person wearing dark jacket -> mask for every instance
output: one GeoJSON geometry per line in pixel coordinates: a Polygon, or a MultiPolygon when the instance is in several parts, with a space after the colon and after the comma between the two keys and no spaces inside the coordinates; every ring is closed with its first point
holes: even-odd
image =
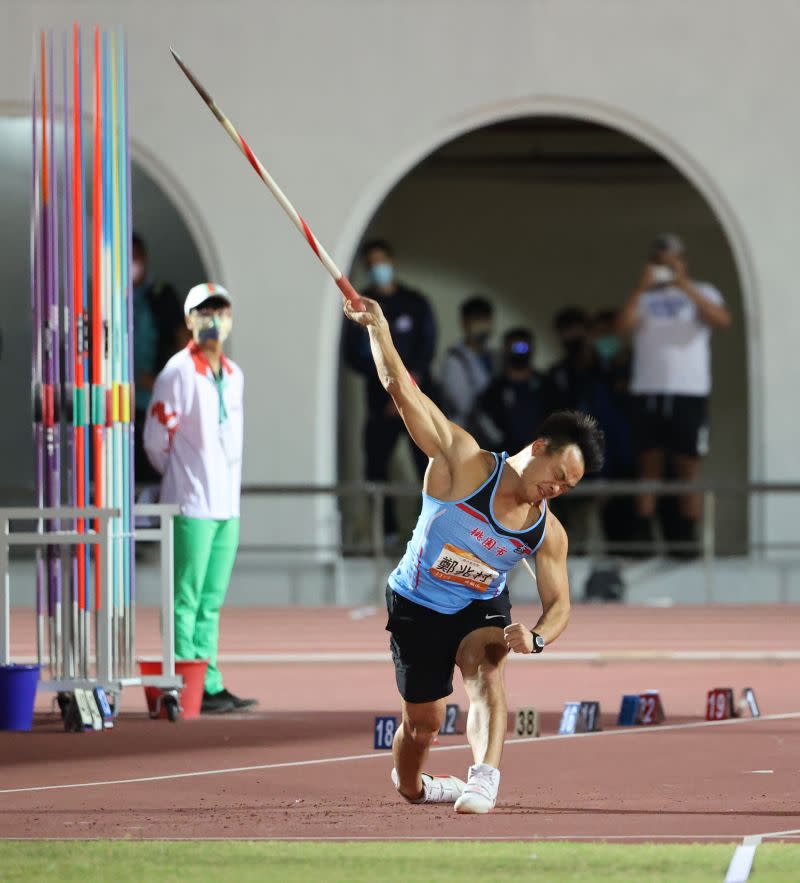
{"type": "MultiPolygon", "coordinates": [[[[612,408],[611,394],[605,382],[601,359],[592,342],[589,317],[584,310],[577,307],[564,307],[554,317],[553,326],[562,348],[563,358],[552,365],[547,373],[546,392],[547,412],[581,409],[594,417],[605,431],[609,425],[612,408]]],[[[589,536],[592,505],[591,499],[578,497],[560,501],[558,516],[569,528],[575,547],[581,551],[589,536]]],[[[609,461],[614,457],[615,441],[613,437],[608,441],[609,461]]]]}
{"type": "MultiPolygon", "coordinates": [[[[371,281],[362,293],[378,302],[388,322],[397,351],[417,384],[424,392],[431,388],[431,368],[436,342],[436,324],[427,297],[397,280],[395,270],[393,249],[387,241],[375,239],[366,243],[360,252],[371,281]]],[[[354,323],[346,322],[342,335],[343,356],[347,365],[365,378],[367,417],[364,433],[366,464],[366,478],[371,481],[387,481],[390,458],[401,434],[405,437],[403,422],[391,398],[387,395],[375,373],[368,335],[365,329],[354,323]]],[[[393,538],[397,531],[393,501],[386,499],[384,507],[384,527],[387,537],[393,538]]],[[[412,455],[421,480],[429,461],[416,446],[411,444],[412,455]]]]}
{"type": "Polygon", "coordinates": [[[480,397],[474,420],[474,433],[487,448],[509,451],[520,450],[534,437],[545,416],[544,386],[542,375],[533,367],[534,349],[534,336],[527,328],[514,328],[504,334],[502,360],[502,373],[495,378],[480,397]]]}
{"type": "Polygon", "coordinates": [[[161,477],[153,468],[146,454],[143,443],[143,429],[155,380],[170,358],[191,340],[185,324],[182,306],[175,290],[171,285],[153,280],[148,271],[148,253],[144,240],[134,232],[132,237],[131,276],[133,291],[133,344],[135,396],[135,421],[134,425],[135,445],[135,477],[137,484],[159,484],[161,477]]]}

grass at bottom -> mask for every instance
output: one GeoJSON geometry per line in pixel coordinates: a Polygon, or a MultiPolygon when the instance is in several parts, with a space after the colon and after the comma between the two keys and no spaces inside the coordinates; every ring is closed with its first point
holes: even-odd
{"type": "MultiPolygon", "coordinates": [[[[345,881],[349,883],[421,880],[442,883],[498,879],[564,881],[682,881],[722,880],[735,848],[735,844],[627,844],[552,842],[408,841],[333,842],[233,841],[8,841],[0,842],[0,877],[5,883],[51,879],[64,883],[100,880],[139,881],[241,881],[345,881]]],[[[760,881],[797,881],[800,864],[800,844],[770,843],[757,848],[752,879],[760,881]]]]}

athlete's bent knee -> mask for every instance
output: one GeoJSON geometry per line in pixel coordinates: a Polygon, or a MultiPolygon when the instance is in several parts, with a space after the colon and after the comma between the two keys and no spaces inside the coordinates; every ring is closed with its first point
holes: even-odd
{"type": "Polygon", "coordinates": [[[403,721],[403,731],[412,741],[422,747],[430,745],[433,741],[441,726],[443,719],[440,720],[436,715],[427,714],[423,716],[407,715],[403,721]]]}

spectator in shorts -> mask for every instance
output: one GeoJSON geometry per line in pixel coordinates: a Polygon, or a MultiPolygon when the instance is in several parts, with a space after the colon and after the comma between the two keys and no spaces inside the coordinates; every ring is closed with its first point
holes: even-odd
{"type": "Polygon", "coordinates": [[[439,386],[442,407],[447,417],[464,428],[468,426],[476,401],[490,384],[492,375],[492,356],[488,345],[492,331],[493,307],[485,297],[476,295],[463,302],[460,309],[463,338],[460,343],[448,350],[442,363],[439,386]]]}
{"type": "MultiPolygon", "coordinates": [[[[712,328],[729,328],[732,319],[720,292],[709,283],[690,278],[683,241],[671,233],[656,237],[639,284],[620,313],[618,324],[619,332],[633,336],[633,359],[630,389],[639,462],[639,477],[645,480],[657,480],[669,477],[688,482],[697,481],[700,461],[709,449],[708,397],[711,391],[710,341],[712,328]]],[[[683,496],[664,523],[666,539],[685,543],[694,542],[702,504],[698,494],[683,496]]],[[[643,540],[652,540],[656,501],[654,495],[644,494],[637,499],[637,536],[643,540]]]]}
{"type": "MultiPolygon", "coordinates": [[[[370,281],[362,293],[378,302],[388,322],[395,345],[405,365],[420,388],[427,393],[431,386],[431,368],[436,342],[436,325],[429,302],[423,294],[397,280],[393,249],[387,241],[375,238],[363,246],[361,253],[370,281]]],[[[367,419],[364,434],[367,480],[382,482],[388,479],[389,461],[399,438],[406,435],[403,422],[392,400],[387,394],[375,372],[368,334],[365,329],[353,322],[345,322],[342,338],[343,358],[351,368],[365,377],[367,405],[367,419]]],[[[386,499],[384,505],[384,528],[388,544],[396,540],[397,524],[393,500],[386,499]]],[[[421,481],[429,460],[417,446],[409,442],[413,459],[421,481]]]]}

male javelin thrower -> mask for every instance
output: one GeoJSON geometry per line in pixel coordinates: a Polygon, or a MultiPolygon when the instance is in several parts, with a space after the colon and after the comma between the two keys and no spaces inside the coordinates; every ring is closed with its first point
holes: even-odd
{"type": "Polygon", "coordinates": [[[394,737],[392,781],[401,795],[411,803],[453,803],[459,813],[487,813],[495,806],[500,778],[499,766],[507,727],[507,706],[502,675],[507,652],[539,653],[565,629],[570,613],[566,532],[546,503],[575,486],[586,472],[596,471],[602,466],[604,439],[594,419],[578,412],[560,412],[546,418],[535,441],[514,455],[484,451],[470,434],[447,418],[413,382],[393,345],[388,324],[378,303],[362,296],[363,312],[346,300],[343,309],[348,318],[366,328],[378,376],[396,406],[414,443],[430,458],[424,480],[421,514],[403,558],[390,576],[386,594],[391,648],[402,705],[402,721],[394,737]],[[444,719],[446,698],[452,691],[453,666],[459,666],[470,702],[467,731],[474,758],[466,783],[453,776],[431,776],[423,771],[430,746],[444,719]],[[537,586],[544,611],[532,629],[512,621],[506,574],[525,557],[536,555],[537,586]]]}
{"type": "Polygon", "coordinates": [[[566,564],[567,540],[563,527],[548,509],[547,502],[575,485],[586,471],[598,471],[603,461],[603,435],[592,418],[575,412],[556,413],[545,421],[532,444],[512,456],[482,450],[472,436],[449,420],[413,383],[394,346],[379,304],[358,294],[246,142],[173,49],[173,57],[204,101],[306,240],[345,297],[345,315],[367,329],[379,378],[393,400],[413,440],[430,459],[424,480],[422,512],[405,555],[390,577],[387,598],[392,649],[398,687],[403,698],[403,720],[392,743],[395,765],[391,778],[399,792],[410,802],[453,802],[460,813],[486,813],[495,805],[500,775],[498,769],[508,722],[502,675],[507,652],[540,652],[565,629],[570,611],[566,564]],[[421,773],[430,745],[442,722],[455,664],[460,668],[470,700],[468,735],[475,759],[466,784],[455,777],[435,777],[421,773]],[[534,555],[543,613],[532,630],[511,621],[506,575],[523,557],[534,555]]]}

